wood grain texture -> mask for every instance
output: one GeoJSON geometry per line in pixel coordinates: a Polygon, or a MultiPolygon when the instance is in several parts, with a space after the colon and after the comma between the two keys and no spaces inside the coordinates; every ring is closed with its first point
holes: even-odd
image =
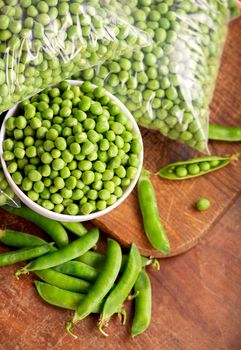
{"type": "MultiPolygon", "coordinates": [[[[127,327],[120,326],[117,316],[111,320],[108,330],[109,334],[108,338],[103,337],[96,328],[97,316],[91,316],[79,323],[75,330],[79,337],[76,341],[66,335],[64,328],[65,323],[71,317],[72,313],[48,305],[38,297],[32,284],[34,279],[33,275],[24,276],[18,281],[14,278],[14,273],[22,264],[16,266],[0,268],[0,350],[7,350],[135,350],[149,349],[159,350],[241,350],[241,274],[240,270],[241,262],[241,194],[218,223],[213,226],[211,233],[203,238],[198,246],[184,255],[162,260],[160,271],[149,270],[153,292],[153,309],[152,322],[147,332],[132,340],[129,334],[131,318],[133,314],[133,303],[126,304],[127,314],[127,327]]],[[[33,224],[29,224],[24,220],[10,220],[10,215],[4,215],[1,210],[1,222],[8,222],[8,227],[19,228],[38,233],[33,224]]]]}
{"type": "MultiPolygon", "coordinates": [[[[202,177],[180,182],[164,180],[154,176],[152,178],[156,193],[161,218],[171,245],[171,251],[170,256],[180,254],[196,245],[201,237],[208,232],[213,223],[221,216],[230,205],[241,189],[241,162],[235,166],[230,166],[217,172],[202,177]],[[199,213],[194,209],[194,205],[198,198],[203,196],[209,198],[212,203],[211,209],[204,213],[199,213]]],[[[240,62],[241,52],[241,18],[231,23],[229,36],[226,44],[214,99],[211,108],[211,121],[228,125],[240,125],[241,107],[240,87],[241,83],[241,66],[240,62]]],[[[96,224],[111,236],[120,241],[123,245],[128,246],[131,242],[135,242],[143,255],[161,257],[163,256],[151,247],[145,236],[138,204],[136,191],[134,191],[125,202],[109,214],[95,220],[96,224]]],[[[145,153],[145,167],[155,173],[162,167],[171,162],[188,159],[199,154],[187,147],[163,138],[159,133],[142,129],[145,153]]],[[[220,155],[232,154],[241,149],[239,144],[229,144],[213,142],[209,145],[211,154],[220,155]]]]}
{"type": "MultiPolygon", "coordinates": [[[[207,231],[209,234],[199,238],[200,244],[184,255],[161,260],[161,271],[149,270],[153,289],[153,313],[152,322],[148,331],[135,339],[130,338],[129,333],[133,307],[132,302],[126,305],[128,318],[127,327],[120,326],[117,317],[111,321],[108,329],[110,336],[105,339],[96,329],[97,316],[90,316],[79,324],[76,329],[79,339],[75,340],[67,336],[64,330],[65,322],[71,317],[72,313],[48,305],[38,297],[32,284],[34,275],[23,276],[18,282],[13,274],[22,264],[0,269],[0,350],[140,350],[144,349],[161,350],[241,350],[241,344],[241,219],[240,164],[236,167],[226,168],[212,176],[183,183],[179,185],[162,181],[160,189],[155,181],[154,185],[160,193],[159,202],[161,212],[168,229],[173,227],[173,241],[181,247],[181,232],[187,231],[190,236],[190,246],[196,242],[192,235],[192,230],[198,228],[201,236],[207,231]],[[212,199],[213,205],[210,213],[200,214],[195,212],[195,224],[191,219],[193,201],[200,195],[205,195],[212,199]]],[[[240,90],[241,78],[239,65],[241,50],[241,19],[231,25],[231,30],[223,61],[223,70],[220,75],[212,108],[212,116],[214,120],[229,124],[240,124],[241,107],[240,90]]],[[[151,147],[161,146],[156,154],[157,165],[148,162],[153,171],[167,162],[190,156],[192,152],[183,146],[163,139],[155,133],[155,145],[152,145],[150,136],[144,134],[145,142],[149,142],[151,147]]],[[[128,209],[123,209],[122,217],[117,222],[114,213],[110,215],[106,228],[113,222],[115,227],[119,222],[122,235],[128,237],[131,228],[136,227],[138,234],[143,236],[137,243],[145,253],[152,252],[144,239],[143,233],[136,223],[138,219],[126,215],[128,209]]],[[[0,209],[0,227],[4,226],[36,233],[46,238],[40,229],[24,220],[11,216],[0,209]]],[[[230,153],[238,149],[238,145],[227,145],[223,143],[212,143],[211,149],[219,154],[230,153]]],[[[128,201],[129,208],[139,216],[133,193],[133,202],[128,201]]]]}

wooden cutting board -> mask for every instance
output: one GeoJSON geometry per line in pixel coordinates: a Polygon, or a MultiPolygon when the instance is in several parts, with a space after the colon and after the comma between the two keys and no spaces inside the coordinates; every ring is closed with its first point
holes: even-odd
{"type": "MultiPolygon", "coordinates": [[[[208,232],[213,223],[219,219],[230,205],[241,189],[241,161],[235,166],[231,166],[209,175],[191,180],[177,182],[159,179],[156,175],[152,177],[156,193],[161,218],[170,241],[171,249],[170,256],[182,253],[196,245],[201,237],[208,232]],[[205,213],[199,213],[193,207],[199,197],[205,197],[211,199],[212,207],[205,213]]],[[[211,108],[211,122],[229,125],[241,125],[241,60],[241,19],[237,19],[230,26],[230,31],[222,60],[222,64],[216,87],[215,96],[211,108]]],[[[150,256],[163,257],[149,245],[144,233],[135,190],[124,203],[109,214],[96,220],[95,224],[127,247],[132,241],[136,243],[143,255],[150,256]]],[[[170,162],[187,159],[198,154],[187,147],[166,139],[158,133],[143,129],[142,133],[144,141],[145,157],[144,165],[154,173],[162,167],[170,162]]],[[[231,154],[241,150],[241,143],[231,144],[216,142],[210,142],[210,153],[217,155],[231,154]]]]}

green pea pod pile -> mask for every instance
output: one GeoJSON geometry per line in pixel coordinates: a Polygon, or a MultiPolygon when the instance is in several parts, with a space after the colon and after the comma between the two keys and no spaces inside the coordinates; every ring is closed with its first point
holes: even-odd
{"type": "Polygon", "coordinates": [[[118,1],[113,1],[111,7],[107,0],[75,1],[46,0],[40,1],[31,0],[27,1],[3,0],[0,4],[0,113],[8,109],[18,102],[46,87],[64,80],[81,69],[102,63],[107,59],[118,56],[122,53],[135,47],[145,45],[150,42],[147,35],[130,24],[118,1]]]}
{"type": "Polygon", "coordinates": [[[187,144],[191,147],[202,151],[206,149],[209,111],[209,104],[211,100],[214,88],[224,41],[226,37],[228,19],[230,14],[227,0],[204,0],[200,1],[192,0],[181,1],[177,0],[168,1],[150,0],[135,0],[130,2],[123,8],[128,14],[130,22],[134,24],[140,29],[146,30],[154,41],[150,46],[126,53],[120,58],[107,61],[101,66],[88,69],[80,73],[81,79],[89,80],[98,85],[103,85],[126,105],[140,125],[149,128],[159,130],[163,135],[187,144]]]}
{"type": "Polygon", "coordinates": [[[108,239],[106,254],[89,250],[97,244],[99,237],[99,231],[96,227],[88,231],[80,222],[73,225],[64,224],[70,234],[81,235],[76,239],[70,242],[67,233],[61,223],[35,215],[32,211],[24,207],[19,209],[15,209],[11,212],[27,219],[27,213],[31,220],[35,219],[35,223],[50,234],[53,229],[58,233],[50,236],[57,242],[49,243],[36,235],[7,229],[0,229],[0,242],[7,246],[17,248],[13,251],[0,253],[0,267],[11,265],[21,261],[29,260],[28,264],[16,272],[17,279],[22,273],[33,272],[42,281],[35,281],[35,286],[38,294],[47,303],[64,309],[75,310],[71,321],[66,323],[66,329],[69,334],[74,336],[71,331],[74,325],[92,313],[100,313],[100,320],[97,325],[102,334],[107,335],[103,327],[107,327],[107,322],[116,314],[123,316],[123,324],[125,323],[126,317],[124,306],[124,301],[135,299],[135,311],[131,333],[132,337],[144,332],[149,326],[151,319],[151,285],[145,267],[149,265],[156,266],[156,261],[141,256],[137,247],[132,243],[129,253],[123,254],[120,245],[112,239],[108,239]],[[66,243],[57,249],[53,243],[59,244],[62,236],[66,243]],[[133,288],[135,295],[129,296],[133,288]]]}

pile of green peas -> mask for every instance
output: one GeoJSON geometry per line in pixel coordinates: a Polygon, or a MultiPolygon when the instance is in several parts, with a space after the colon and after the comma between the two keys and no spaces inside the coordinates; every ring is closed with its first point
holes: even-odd
{"type": "Polygon", "coordinates": [[[121,12],[108,12],[105,5],[105,0],[73,0],[69,1],[65,0],[1,0],[0,5],[0,112],[9,109],[12,105],[45,88],[51,84],[55,84],[69,77],[81,69],[102,63],[107,59],[117,56],[128,49],[145,42],[146,36],[119,17],[121,12]]]}
{"type": "Polygon", "coordinates": [[[7,163],[7,168],[14,181],[30,199],[47,209],[55,212],[70,215],[84,215],[103,210],[107,207],[113,205],[136,176],[140,165],[141,144],[138,136],[134,131],[132,122],[128,118],[119,108],[116,103],[107,96],[105,89],[101,87],[94,87],[90,82],[86,82],[79,86],[74,86],[65,81],[55,87],[47,89],[22,103],[15,117],[11,117],[6,120],[6,134],[3,146],[3,157],[7,163]]]}
{"type": "Polygon", "coordinates": [[[141,126],[157,129],[165,136],[179,141],[199,150],[206,149],[209,105],[211,99],[219,65],[219,61],[227,28],[226,22],[229,15],[227,4],[216,0],[199,2],[192,0],[134,0],[122,7],[129,17],[129,21],[140,29],[147,31],[153,40],[153,44],[124,54],[120,59],[106,61],[102,66],[88,69],[79,73],[82,79],[90,80],[97,85],[104,86],[124,103],[141,126]]]}

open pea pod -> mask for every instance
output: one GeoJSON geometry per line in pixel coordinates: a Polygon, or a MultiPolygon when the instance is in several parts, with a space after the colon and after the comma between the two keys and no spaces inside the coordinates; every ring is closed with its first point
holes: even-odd
{"type": "Polygon", "coordinates": [[[169,164],[158,171],[157,175],[163,178],[170,180],[182,180],[189,179],[200,176],[204,175],[222,168],[226,166],[237,159],[241,154],[241,153],[239,153],[229,156],[207,156],[196,158],[190,159],[185,161],[181,161],[169,164]]]}

